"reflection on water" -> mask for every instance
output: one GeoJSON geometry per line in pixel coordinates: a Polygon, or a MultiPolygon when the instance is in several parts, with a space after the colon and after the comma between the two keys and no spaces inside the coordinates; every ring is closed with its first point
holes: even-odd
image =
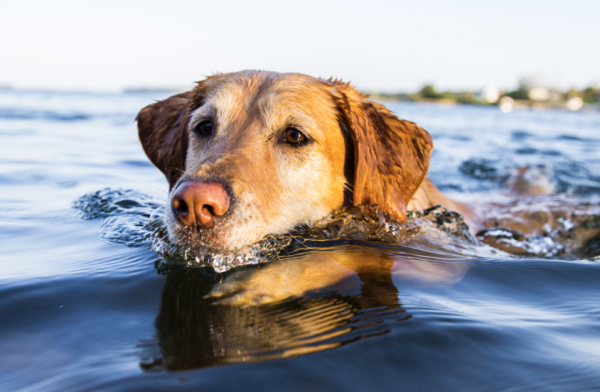
{"type": "Polygon", "coordinates": [[[222,281],[222,276],[202,270],[180,270],[169,272],[163,292],[159,314],[156,320],[156,340],[143,342],[144,355],[140,365],[146,371],[169,370],[186,370],[222,364],[294,357],[334,348],[362,339],[389,333],[393,324],[407,320],[412,317],[402,305],[397,282],[405,281],[430,285],[448,285],[460,280],[467,266],[459,260],[439,262],[439,254],[424,254],[372,249],[361,246],[343,246],[331,249],[306,251],[300,255],[284,258],[265,267],[232,272],[222,281]],[[270,303],[278,298],[283,301],[270,303]]]}
{"type": "Polygon", "coordinates": [[[440,207],[409,213],[406,223],[395,222],[375,207],[359,206],[338,214],[315,226],[292,235],[270,236],[265,242],[266,246],[257,245],[248,266],[228,264],[226,269],[206,255],[202,265],[193,249],[171,247],[164,235],[160,202],[137,192],[105,189],[82,197],[74,204],[84,219],[105,219],[100,228],[101,237],[111,242],[134,247],[159,243],[171,253],[156,265],[159,272],[166,275],[159,313],[155,321],[156,337],[141,342],[140,368],[148,372],[189,370],[225,364],[243,363],[294,357],[331,349],[369,337],[385,335],[393,330],[392,324],[412,317],[402,305],[402,289],[405,285],[436,288],[452,286],[462,279],[470,264],[488,257],[505,258],[528,255],[577,257],[583,255],[596,257],[600,227],[600,205],[589,201],[554,196],[522,199],[489,204],[486,222],[488,228],[474,238],[460,215],[440,207]]]}

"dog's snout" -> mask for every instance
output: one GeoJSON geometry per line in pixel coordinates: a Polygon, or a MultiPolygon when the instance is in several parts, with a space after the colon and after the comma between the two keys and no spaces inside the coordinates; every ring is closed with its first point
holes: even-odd
{"type": "Polygon", "coordinates": [[[172,197],[172,207],[180,222],[188,226],[198,226],[206,228],[210,228],[214,226],[215,218],[224,214],[228,211],[230,204],[230,198],[227,192],[221,184],[186,181],[179,185],[172,197]]]}

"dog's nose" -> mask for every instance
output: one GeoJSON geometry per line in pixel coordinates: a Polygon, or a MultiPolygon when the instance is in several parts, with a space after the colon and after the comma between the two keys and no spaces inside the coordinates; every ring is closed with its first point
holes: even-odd
{"type": "Polygon", "coordinates": [[[230,202],[230,197],[222,185],[215,183],[205,183],[188,181],[180,184],[176,190],[172,197],[172,205],[173,209],[181,223],[188,226],[199,226],[207,228],[213,227],[215,222],[215,218],[226,213],[229,208],[230,202]]]}

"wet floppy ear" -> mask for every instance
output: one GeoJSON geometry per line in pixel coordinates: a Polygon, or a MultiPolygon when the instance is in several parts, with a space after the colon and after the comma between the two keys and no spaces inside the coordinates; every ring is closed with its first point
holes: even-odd
{"type": "Polygon", "coordinates": [[[414,123],[399,119],[381,104],[371,102],[348,85],[341,84],[347,91],[337,88],[334,94],[334,100],[339,111],[341,125],[349,135],[353,142],[355,167],[353,190],[353,205],[364,203],[369,205],[378,204],[383,211],[389,213],[395,220],[405,221],[407,206],[424,179],[428,170],[433,144],[429,133],[414,123]]]}
{"type": "Polygon", "coordinates": [[[139,138],[146,154],[153,164],[163,172],[172,188],[185,169],[185,163],[188,144],[188,137],[186,129],[186,120],[188,112],[194,93],[191,91],[173,96],[167,99],[147,106],[140,111],[136,118],[138,124],[139,138]]]}

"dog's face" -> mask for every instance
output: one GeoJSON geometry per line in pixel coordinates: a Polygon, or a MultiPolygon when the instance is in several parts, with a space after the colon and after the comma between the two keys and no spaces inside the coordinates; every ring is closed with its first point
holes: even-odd
{"type": "Polygon", "coordinates": [[[215,250],[236,250],[260,240],[264,235],[288,233],[301,225],[310,225],[344,207],[362,202],[379,205],[398,219],[403,220],[406,205],[425,176],[431,147],[429,135],[414,124],[399,120],[380,105],[368,101],[347,84],[313,78],[305,75],[247,71],[238,73],[213,76],[202,82],[193,90],[146,107],[137,115],[141,141],[150,159],[166,174],[171,186],[166,217],[170,236],[173,241],[215,250]]]}

